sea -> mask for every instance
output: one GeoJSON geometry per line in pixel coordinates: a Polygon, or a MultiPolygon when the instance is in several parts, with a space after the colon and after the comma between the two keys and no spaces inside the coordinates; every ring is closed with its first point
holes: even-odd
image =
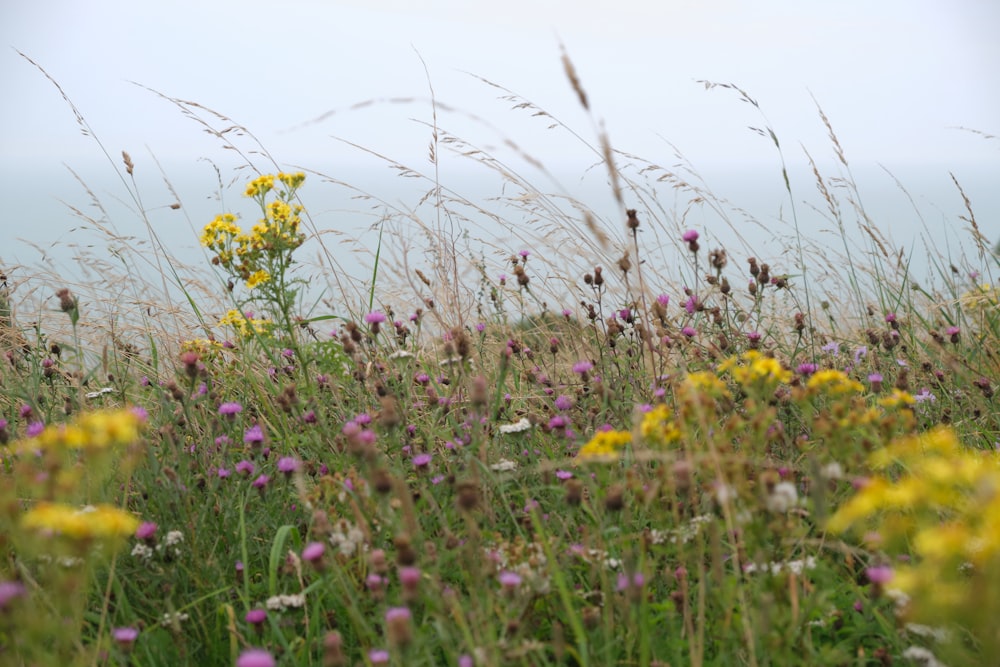
{"type": "MultiPolygon", "coordinates": [[[[679,296],[678,291],[708,272],[707,251],[726,247],[731,261],[726,273],[736,286],[746,279],[746,256],[770,262],[774,274],[801,278],[804,264],[817,284],[848,286],[847,265],[882,267],[868,272],[870,281],[906,279],[921,286],[947,281],[990,282],[998,263],[991,251],[1000,237],[1000,163],[984,161],[959,164],[818,164],[823,186],[810,164],[748,163],[668,166],[656,170],[622,160],[619,203],[608,173],[598,165],[565,166],[549,171],[450,162],[439,170],[405,171],[391,165],[318,164],[311,168],[299,197],[307,212],[308,242],[296,252],[308,312],[361,312],[378,306],[411,311],[432,291],[415,278],[417,269],[439,285],[457,281],[475,301],[504,280],[513,286],[511,256],[527,252],[538,307],[555,308],[580,302],[583,274],[597,264],[612,268],[632,242],[624,226],[625,208],[638,208],[640,257],[649,290],[679,296]],[[699,231],[702,254],[695,259],[680,237],[688,229],[699,231]],[[446,259],[457,255],[461,271],[446,259]]],[[[234,212],[250,227],[259,215],[241,194],[253,171],[196,159],[142,165],[131,177],[115,159],[65,163],[4,164],[0,180],[5,211],[0,233],[0,268],[13,303],[38,313],[54,308],[53,291],[65,284],[123,304],[167,300],[179,305],[225,293],[227,284],[197,240],[203,226],[221,212],[234,212]]]]}

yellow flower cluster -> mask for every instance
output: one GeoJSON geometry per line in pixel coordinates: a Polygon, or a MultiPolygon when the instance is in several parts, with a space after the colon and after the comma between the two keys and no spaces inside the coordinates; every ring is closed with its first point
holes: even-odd
{"type": "Polygon", "coordinates": [[[664,446],[680,440],[682,434],[674,420],[672,410],[666,405],[661,403],[643,415],[639,428],[642,437],[644,441],[660,446],[664,446]]]}
{"type": "Polygon", "coordinates": [[[214,252],[213,263],[219,265],[246,283],[248,289],[254,289],[271,280],[272,275],[266,268],[287,263],[287,255],[303,244],[305,237],[299,230],[301,223],[302,206],[290,203],[295,191],[304,183],[305,175],[301,173],[291,174],[280,173],[276,175],[262,175],[249,183],[244,194],[258,201],[264,214],[247,234],[236,223],[236,217],[229,213],[220,214],[204,228],[200,241],[201,245],[214,252]],[[267,202],[267,195],[274,189],[276,178],[286,189],[278,192],[278,199],[267,202]]]}
{"type": "Polygon", "coordinates": [[[609,461],[617,459],[620,449],[632,441],[632,434],[627,431],[618,431],[611,430],[597,432],[579,451],[576,456],[577,460],[584,461],[609,461]]]}
{"type": "Polygon", "coordinates": [[[952,429],[939,427],[925,433],[895,439],[887,447],[872,454],[869,464],[885,473],[874,477],[830,518],[826,528],[832,532],[844,532],[860,524],[876,531],[887,550],[911,551],[915,558],[910,565],[898,568],[891,585],[911,595],[918,607],[923,603],[939,609],[945,597],[958,605],[970,603],[976,594],[973,574],[992,571],[1000,562],[1000,454],[963,448],[952,429]],[[894,469],[903,471],[897,479],[888,473],[894,469]]]}
{"type": "Polygon", "coordinates": [[[717,371],[721,374],[728,371],[734,381],[745,388],[756,387],[768,389],[773,389],[779,384],[788,383],[792,377],[792,372],[784,368],[777,359],[763,355],[758,350],[749,350],[739,357],[732,357],[721,363],[717,371]]]}
{"type": "Polygon", "coordinates": [[[16,449],[24,451],[74,449],[101,449],[132,444],[139,439],[144,420],[134,411],[127,409],[84,413],[68,424],[49,425],[38,435],[20,442],[16,449]]]}
{"type": "Polygon", "coordinates": [[[25,529],[38,532],[56,534],[73,540],[114,539],[126,537],[134,533],[140,521],[130,513],[109,505],[87,506],[81,509],[61,503],[41,502],[27,511],[21,518],[21,526],[25,529]]]}
{"type": "Polygon", "coordinates": [[[272,323],[271,319],[254,318],[235,309],[231,309],[227,313],[219,322],[219,326],[231,326],[238,334],[241,338],[247,338],[257,335],[265,335],[269,334],[272,323]]]}
{"type": "Polygon", "coordinates": [[[851,379],[844,373],[838,370],[830,369],[823,369],[813,374],[806,383],[806,388],[810,394],[826,393],[831,395],[844,394],[857,394],[863,392],[864,388],[859,382],[851,379]]]}

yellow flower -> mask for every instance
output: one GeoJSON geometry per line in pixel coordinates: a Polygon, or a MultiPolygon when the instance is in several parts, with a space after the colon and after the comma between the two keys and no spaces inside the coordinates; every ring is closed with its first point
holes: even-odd
{"type": "Polygon", "coordinates": [[[291,191],[293,191],[302,185],[305,179],[305,174],[301,172],[291,174],[281,173],[277,174],[277,178],[291,191]]]}
{"type": "Polygon", "coordinates": [[[591,440],[582,447],[577,454],[576,459],[583,461],[607,461],[617,459],[618,451],[632,440],[631,432],[610,430],[597,432],[591,440]]]}
{"type": "Polygon", "coordinates": [[[783,368],[780,362],[772,357],[768,357],[755,350],[749,350],[739,359],[747,364],[741,366],[735,358],[730,358],[720,365],[718,371],[721,373],[729,371],[734,381],[745,387],[758,384],[769,386],[789,382],[792,377],[791,371],[783,368]]]}
{"type": "Polygon", "coordinates": [[[144,420],[130,409],[85,412],[70,423],[50,425],[35,437],[24,441],[20,447],[21,451],[33,449],[97,449],[132,444],[138,440],[144,420]]]}
{"type": "Polygon", "coordinates": [[[848,393],[861,393],[864,388],[859,382],[850,379],[847,375],[840,371],[831,369],[825,369],[818,371],[811,376],[807,382],[806,387],[812,394],[823,392],[834,395],[848,393]]]}
{"type": "Polygon", "coordinates": [[[268,281],[271,277],[269,273],[265,270],[261,269],[250,275],[246,282],[247,289],[253,289],[260,284],[268,281]]]}
{"type": "Polygon", "coordinates": [[[640,432],[644,440],[650,441],[658,445],[666,445],[681,439],[681,433],[671,418],[673,413],[669,407],[661,403],[643,415],[640,427],[640,432]]]}
{"type": "Polygon", "coordinates": [[[22,527],[29,530],[49,532],[75,540],[108,539],[126,537],[134,533],[139,524],[138,519],[129,513],[109,505],[88,506],[83,508],[77,508],[61,503],[42,502],[37,504],[25,513],[21,520],[22,527]]]}
{"type": "Polygon", "coordinates": [[[235,309],[231,309],[227,313],[219,322],[219,326],[232,326],[241,337],[248,338],[255,334],[260,335],[265,335],[269,332],[269,328],[272,323],[270,319],[262,319],[249,317],[245,314],[235,309]]]}
{"type": "Polygon", "coordinates": [[[261,197],[267,194],[274,186],[274,176],[267,174],[260,176],[249,183],[245,192],[245,196],[250,197],[261,197]]]}

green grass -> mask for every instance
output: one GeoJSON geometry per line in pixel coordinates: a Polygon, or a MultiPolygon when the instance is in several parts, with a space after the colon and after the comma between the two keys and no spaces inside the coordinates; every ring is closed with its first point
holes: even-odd
{"type": "MultiPolygon", "coordinates": [[[[532,196],[511,198],[512,218],[493,220],[524,244],[502,248],[471,233],[476,207],[437,181],[441,147],[457,141],[435,121],[430,220],[396,210],[381,225],[369,282],[354,288],[331,281],[321,300],[299,246],[323,242],[308,219],[309,192],[320,178],[258,178],[276,169],[255,167],[239,233],[207,230],[206,269],[195,282],[154,237],[159,274],[149,282],[125,256],[125,274],[105,294],[40,273],[31,292],[0,294],[2,486],[0,492],[0,662],[27,665],[249,665],[256,647],[280,665],[913,665],[922,647],[952,664],[985,664],[1000,646],[992,621],[1000,596],[1000,538],[991,520],[1000,508],[1000,425],[992,394],[1000,376],[998,294],[985,280],[997,266],[968,210],[975,257],[932,259],[933,279],[914,281],[906,259],[888,255],[875,224],[858,207],[862,245],[846,229],[842,203],[816,167],[814,175],[840,234],[845,256],[809,243],[793,218],[793,248],[772,260],[743,248],[726,253],[702,230],[688,230],[662,207],[641,174],[661,172],[679,191],[721,207],[694,179],[616,152],[602,133],[593,147],[623,208],[617,227],[605,226],[583,204],[544,194],[485,153],[475,157],[532,196]],[[95,536],[105,524],[53,532],[33,529],[24,519],[44,502],[115,505],[146,524],[95,536]],[[151,308],[139,320],[115,309],[124,285],[151,308]],[[136,407],[143,410],[141,434],[123,437],[121,429],[136,407]],[[407,252],[415,239],[402,220],[426,235],[425,254],[407,252]],[[77,419],[100,420],[80,440],[71,442],[77,419]],[[535,215],[538,225],[517,230],[519,213],[535,215]]],[[[335,263],[319,244],[319,272],[335,263]]],[[[587,99],[567,58],[568,74],[582,101],[587,99]]],[[[831,129],[836,154],[848,173],[847,159],[831,129]]],[[[782,165],[790,202],[797,199],[782,165]]]]}

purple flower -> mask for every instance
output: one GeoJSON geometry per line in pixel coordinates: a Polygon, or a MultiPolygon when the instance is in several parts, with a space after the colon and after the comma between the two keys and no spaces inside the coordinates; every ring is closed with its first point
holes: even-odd
{"type": "Polygon", "coordinates": [[[369,324],[379,324],[385,322],[387,318],[385,314],[379,311],[372,311],[364,316],[364,321],[369,324]]]}
{"type": "Polygon", "coordinates": [[[322,558],[325,552],[325,545],[320,542],[312,542],[305,547],[302,552],[302,559],[308,562],[317,562],[322,558]]]}
{"type": "Polygon", "coordinates": [[[26,591],[25,587],[22,583],[15,581],[0,581],[0,611],[5,610],[13,600],[24,596],[26,591]]]}
{"type": "Polygon", "coordinates": [[[244,444],[261,444],[264,440],[264,435],[261,427],[259,424],[255,424],[244,432],[244,444]]]}
{"type": "Polygon", "coordinates": [[[561,411],[569,410],[572,406],[573,402],[570,398],[564,395],[561,395],[556,398],[554,403],[556,408],[561,411]]]}
{"type": "Polygon", "coordinates": [[[368,657],[371,663],[379,665],[388,663],[390,657],[389,652],[383,649],[373,649],[368,652],[368,657]]]}
{"type": "Polygon", "coordinates": [[[517,573],[509,571],[503,571],[497,576],[500,583],[505,589],[512,590],[520,585],[522,580],[521,577],[517,573]]]}
{"type": "Polygon", "coordinates": [[[661,294],[657,296],[656,300],[661,306],[666,307],[669,303],[670,297],[666,294],[661,294]]]}
{"type": "Polygon", "coordinates": [[[412,462],[415,468],[426,468],[432,460],[432,455],[428,453],[423,453],[415,455],[412,459],[412,462]]]}
{"type": "Polygon", "coordinates": [[[26,429],[26,435],[29,437],[35,437],[42,433],[45,427],[43,422],[37,421],[29,424],[26,429]]]}
{"type": "Polygon", "coordinates": [[[226,416],[232,418],[243,410],[243,406],[237,402],[225,402],[220,405],[218,410],[220,415],[226,416]]]}
{"type": "Polygon", "coordinates": [[[574,364],[572,368],[573,372],[582,375],[587,373],[593,370],[593,363],[589,361],[585,360],[583,361],[579,361],[574,364]]]}
{"type": "Polygon", "coordinates": [[[266,474],[260,474],[252,483],[253,488],[263,489],[267,485],[270,479],[266,474]]]}
{"type": "Polygon", "coordinates": [[[261,649],[249,649],[241,653],[236,663],[236,667],[275,667],[276,661],[268,651],[261,649]]]}
{"type": "Polygon", "coordinates": [[[695,230],[688,230],[683,233],[682,238],[684,242],[691,243],[689,242],[697,241],[699,237],[699,233],[695,230]]]}
{"type": "Polygon", "coordinates": [[[251,475],[255,471],[255,467],[253,463],[247,460],[241,460],[235,465],[236,472],[247,476],[251,475]]]}
{"type": "Polygon", "coordinates": [[[158,527],[156,523],[152,522],[142,522],[135,531],[135,535],[136,539],[147,541],[152,540],[158,527]]]}
{"type": "Polygon", "coordinates": [[[885,315],[885,321],[888,323],[892,323],[897,321],[897,317],[896,313],[892,312],[890,312],[885,315]]]}
{"type": "Polygon", "coordinates": [[[682,334],[689,338],[693,337],[697,335],[697,330],[690,326],[686,326],[682,328],[682,334]]]}
{"type": "Polygon", "coordinates": [[[256,608],[247,612],[245,616],[245,621],[255,626],[259,626],[264,623],[267,617],[267,613],[265,609],[256,608]]]}
{"type": "Polygon", "coordinates": [[[300,469],[301,465],[299,461],[291,457],[283,457],[278,460],[277,465],[278,471],[283,473],[287,476],[289,476],[300,469]]]}
{"type": "Polygon", "coordinates": [[[220,467],[217,471],[218,479],[226,479],[231,475],[231,471],[229,469],[220,467]]]}
{"type": "Polygon", "coordinates": [[[560,480],[563,481],[567,480],[573,477],[573,473],[565,470],[557,469],[555,472],[556,477],[560,480]]]}
{"type": "Polygon", "coordinates": [[[798,366],[797,371],[800,375],[809,376],[815,373],[818,368],[817,364],[813,363],[803,363],[798,366]]]}
{"type": "Polygon", "coordinates": [[[893,571],[891,567],[886,565],[869,567],[866,571],[866,576],[871,583],[878,585],[883,585],[889,582],[893,577],[893,571]]]}
{"type": "Polygon", "coordinates": [[[462,654],[458,659],[458,667],[474,667],[474,660],[472,656],[468,654],[462,654]]]}
{"type": "Polygon", "coordinates": [[[130,627],[120,627],[114,629],[112,632],[113,639],[123,648],[128,648],[137,639],[139,632],[138,628],[130,627]]]}

